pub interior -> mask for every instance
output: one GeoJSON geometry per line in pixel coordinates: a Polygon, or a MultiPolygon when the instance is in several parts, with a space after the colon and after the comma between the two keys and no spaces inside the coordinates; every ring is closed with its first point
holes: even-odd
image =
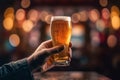
{"type": "Polygon", "coordinates": [[[35,80],[111,80],[107,74],[113,73],[112,77],[115,76],[112,80],[120,80],[119,78],[120,72],[119,68],[120,66],[120,1],[118,0],[0,0],[0,66],[1,66],[6,63],[24,58],[32,54],[34,50],[38,47],[39,44],[46,40],[47,40],[51,39],[50,32],[50,20],[52,16],[70,16],[72,21],[72,35],[71,39],[72,45],[72,56],[70,66],[64,67],[55,67],[46,72],[41,74],[39,70],[33,73],[35,80]],[[103,70],[99,69],[101,66],[103,70]],[[100,73],[104,72],[104,75],[100,73]],[[115,69],[118,68],[118,70],[115,69]],[[113,71],[108,71],[111,70],[113,71]]]}

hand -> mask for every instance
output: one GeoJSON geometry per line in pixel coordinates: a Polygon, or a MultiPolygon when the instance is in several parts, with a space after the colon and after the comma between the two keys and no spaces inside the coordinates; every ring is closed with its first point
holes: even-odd
{"type": "Polygon", "coordinates": [[[52,42],[52,40],[49,40],[42,43],[42,44],[38,46],[38,47],[32,55],[27,58],[28,63],[30,66],[31,70],[33,70],[39,66],[43,66],[44,65],[46,60],[50,55],[58,53],[62,51],[63,49],[64,51],[64,45],[56,46],[53,47],[52,42]]]}
{"type": "MultiPolygon", "coordinates": [[[[52,59],[50,55],[47,60],[43,66],[42,67],[42,71],[40,72],[44,72],[50,69],[55,66],[53,63],[54,62],[53,57],[52,59]]],[[[72,55],[72,49],[71,51],[72,44],[70,42],[69,47],[69,52],[68,50],[69,57],[69,61],[71,61],[72,55]]]]}

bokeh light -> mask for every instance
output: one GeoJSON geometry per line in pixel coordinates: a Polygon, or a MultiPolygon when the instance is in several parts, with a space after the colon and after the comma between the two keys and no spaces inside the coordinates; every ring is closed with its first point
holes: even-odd
{"type": "Polygon", "coordinates": [[[13,7],[9,7],[5,10],[4,15],[5,19],[7,17],[9,17],[13,19],[14,17],[14,8],[13,7]]]}
{"type": "Polygon", "coordinates": [[[87,13],[88,15],[87,11],[84,10],[79,12],[80,17],[80,21],[87,21],[88,19],[87,13]]]}
{"type": "Polygon", "coordinates": [[[113,16],[111,19],[111,21],[113,29],[118,30],[120,26],[120,18],[117,16],[113,16]]]}
{"type": "Polygon", "coordinates": [[[118,7],[115,5],[111,7],[111,12],[114,11],[118,13],[120,12],[118,7]]]}
{"type": "Polygon", "coordinates": [[[47,15],[45,18],[45,22],[48,24],[50,24],[51,19],[52,15],[47,15]]]}
{"type": "Polygon", "coordinates": [[[114,5],[114,6],[111,7],[111,22],[113,29],[118,30],[120,26],[120,21],[119,14],[120,12],[118,7],[114,5]]]}
{"type": "Polygon", "coordinates": [[[72,40],[71,40],[73,44],[71,44],[75,47],[82,47],[84,44],[85,39],[84,41],[85,30],[84,26],[79,24],[75,24],[77,25],[73,25],[72,32],[72,40]]]}
{"type": "Polygon", "coordinates": [[[45,21],[45,17],[49,14],[48,13],[47,11],[41,11],[40,16],[39,16],[42,21],[45,21]]]}
{"type": "Polygon", "coordinates": [[[98,10],[96,9],[92,9],[89,13],[89,19],[93,22],[97,21],[100,17],[100,14],[98,10]]]}
{"type": "Polygon", "coordinates": [[[120,12],[118,7],[114,5],[114,6],[111,7],[111,18],[115,16],[119,16],[120,12]]]}
{"type": "Polygon", "coordinates": [[[102,18],[108,20],[110,17],[110,12],[107,8],[103,8],[102,11],[102,18]]]}
{"type": "Polygon", "coordinates": [[[18,35],[16,34],[11,34],[9,38],[9,40],[10,44],[14,47],[17,47],[20,43],[20,39],[18,35]]]}
{"type": "Polygon", "coordinates": [[[16,13],[16,20],[21,21],[25,19],[25,17],[26,13],[24,9],[18,9],[16,13]]]}
{"type": "Polygon", "coordinates": [[[28,19],[34,22],[36,22],[38,19],[39,14],[37,10],[33,9],[31,9],[28,13],[28,19]]]}
{"type": "Polygon", "coordinates": [[[99,2],[102,7],[106,7],[108,4],[108,0],[99,0],[99,2]]]}
{"type": "Polygon", "coordinates": [[[117,42],[117,40],[116,36],[112,35],[109,35],[108,40],[107,38],[107,42],[108,46],[112,48],[116,46],[117,42]]]}
{"type": "Polygon", "coordinates": [[[71,18],[73,23],[78,23],[80,19],[80,15],[78,13],[74,13],[71,18]]]}
{"type": "Polygon", "coordinates": [[[23,23],[22,27],[25,32],[30,32],[32,30],[33,26],[34,26],[32,21],[30,20],[25,20],[23,23]]]}
{"type": "Polygon", "coordinates": [[[30,0],[21,0],[21,6],[24,8],[28,8],[29,7],[31,3],[30,0]]]}
{"type": "Polygon", "coordinates": [[[5,29],[9,31],[13,28],[14,22],[12,18],[8,17],[3,20],[3,25],[5,29]]]}
{"type": "Polygon", "coordinates": [[[101,19],[100,19],[96,21],[96,26],[97,30],[101,32],[104,31],[105,28],[105,24],[103,20],[101,19]]]}
{"type": "Polygon", "coordinates": [[[78,24],[74,25],[74,26],[72,30],[72,35],[78,36],[86,34],[85,33],[85,31],[83,26],[78,24]]]}

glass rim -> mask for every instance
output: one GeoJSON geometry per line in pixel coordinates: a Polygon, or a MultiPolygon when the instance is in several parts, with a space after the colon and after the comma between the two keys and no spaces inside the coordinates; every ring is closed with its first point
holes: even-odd
{"type": "Polygon", "coordinates": [[[51,21],[59,20],[70,21],[71,21],[71,17],[69,16],[52,16],[51,19],[51,21]]]}

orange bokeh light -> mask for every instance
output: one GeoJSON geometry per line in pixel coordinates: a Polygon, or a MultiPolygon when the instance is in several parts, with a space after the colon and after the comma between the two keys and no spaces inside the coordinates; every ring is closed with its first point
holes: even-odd
{"type": "Polygon", "coordinates": [[[17,47],[20,43],[20,39],[18,35],[16,34],[12,34],[11,36],[10,34],[9,40],[10,44],[14,47],[17,47]]]}
{"type": "Polygon", "coordinates": [[[117,16],[113,16],[111,19],[111,21],[113,29],[118,30],[120,26],[120,18],[117,16]]]}
{"type": "Polygon", "coordinates": [[[28,19],[34,22],[36,22],[38,19],[39,14],[37,10],[33,9],[31,9],[28,13],[28,19]]]}
{"type": "Polygon", "coordinates": [[[30,20],[25,20],[23,23],[22,27],[25,32],[30,32],[32,30],[33,26],[34,26],[32,21],[30,20]]]}
{"type": "Polygon", "coordinates": [[[98,10],[96,9],[92,9],[89,13],[89,18],[92,22],[96,22],[100,17],[100,14],[98,10]]]}
{"type": "Polygon", "coordinates": [[[19,22],[20,21],[25,19],[25,10],[23,9],[18,9],[16,13],[16,18],[19,22]]]}
{"type": "Polygon", "coordinates": [[[28,8],[29,7],[31,3],[30,0],[22,0],[21,2],[21,6],[24,8],[28,8]]]}
{"type": "Polygon", "coordinates": [[[13,28],[14,22],[12,18],[8,17],[3,20],[3,25],[5,29],[9,31],[13,28]]]}
{"type": "Polygon", "coordinates": [[[107,42],[108,46],[112,48],[116,46],[117,42],[117,38],[113,35],[110,35],[107,40],[107,42]]]}

